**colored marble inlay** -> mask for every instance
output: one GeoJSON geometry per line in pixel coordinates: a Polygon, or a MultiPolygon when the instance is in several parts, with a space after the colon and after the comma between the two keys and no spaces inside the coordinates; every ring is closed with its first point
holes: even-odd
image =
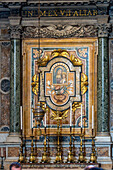
{"type": "MultiPolygon", "coordinates": [[[[70,64],[68,60],[68,67],[70,68],[66,69],[67,65],[65,67],[64,62],[65,58],[60,61],[60,65],[56,64],[55,66],[56,62],[58,63],[59,59],[58,60],[56,56],[55,64],[53,63],[53,67],[52,65],[51,69],[49,73],[48,65],[46,65],[47,69],[45,72],[44,77],[45,82],[44,83],[44,90],[42,89],[43,87],[43,82],[40,86],[40,90],[42,98],[41,100],[44,101],[43,96],[47,96],[51,95],[51,100],[47,99],[47,105],[49,105],[51,101],[52,103],[50,108],[53,108],[52,109],[57,107],[57,102],[60,107],[63,100],[61,97],[57,99],[56,98],[54,94],[53,86],[55,86],[55,90],[57,85],[59,85],[59,87],[62,85],[60,80],[59,84],[57,79],[56,78],[55,74],[58,71],[55,69],[58,69],[65,73],[66,77],[64,78],[66,79],[65,83],[71,81],[67,79],[69,79],[73,80],[75,85],[75,89],[71,89],[72,95],[71,93],[72,96],[76,95],[77,97],[77,99],[76,100],[80,102],[81,98],[80,95],[81,94],[77,92],[80,91],[80,84],[79,84],[74,81],[80,82],[80,73],[83,72],[89,77],[89,47],[77,47],[75,48],[61,48],[63,51],[64,49],[66,50],[70,53],[70,57],[72,55],[79,58],[82,61],[83,65],[81,72],[79,68],[80,67],[76,67],[76,76],[74,73],[72,69],[71,62],[70,64]]],[[[31,76],[33,76],[37,70],[37,58],[39,58],[39,54],[40,52],[40,56],[42,59],[47,56],[50,56],[50,60],[52,63],[53,61],[53,59],[51,57],[51,52],[55,50],[57,50],[60,48],[41,48],[39,52],[38,48],[32,48],[32,72],[31,76]]],[[[86,92],[86,95],[82,96],[83,110],[84,115],[83,116],[83,123],[85,127],[88,127],[89,123],[88,125],[89,118],[88,116],[89,112],[88,105],[89,100],[88,102],[89,95],[88,97],[88,92],[86,92]]],[[[78,129],[81,125],[81,121],[80,117],[81,112],[79,107],[76,111],[76,115],[73,111],[72,116],[72,123],[73,127],[78,127],[78,129]]],[[[56,127],[56,122],[55,120],[51,120],[50,117],[52,116],[52,112],[51,111],[46,113],[47,117],[47,126],[52,128],[56,127]]],[[[69,117],[65,118],[67,119],[62,120],[62,127],[64,128],[68,127],[69,123],[69,117]]],[[[64,95],[64,102],[62,106],[64,107],[64,110],[70,107],[69,105],[65,108],[66,105],[68,100],[68,96],[67,99],[64,95]]],[[[35,105],[37,101],[36,97],[35,96],[32,91],[32,105],[35,105]]],[[[62,89],[62,94],[64,91],[68,92],[66,90],[62,89]]],[[[44,71],[44,67],[42,67],[42,72],[44,71]]],[[[66,59],[69,60],[70,58],[66,59]]],[[[60,91],[58,88],[57,92],[58,90],[60,91]]],[[[50,61],[49,63],[50,66],[50,61]]],[[[43,126],[43,121],[42,124],[43,126]]]]}
{"type": "Polygon", "coordinates": [[[10,42],[2,42],[1,49],[1,78],[6,77],[10,77],[10,42]]]}
{"type": "Polygon", "coordinates": [[[97,147],[97,153],[98,157],[108,157],[109,155],[109,148],[107,147],[97,147]]]}
{"type": "MultiPolygon", "coordinates": [[[[3,41],[1,42],[0,51],[0,57],[1,55],[0,62],[0,78],[3,79],[6,77],[6,78],[10,79],[10,42],[8,41],[3,41]]],[[[9,127],[10,115],[10,94],[5,94],[1,93],[0,96],[0,129],[2,129],[2,131],[6,131],[4,127],[9,127]]],[[[2,89],[5,93],[7,90],[11,90],[10,89],[9,85],[8,87],[5,81],[5,85],[2,81],[1,84],[1,91],[2,89]]],[[[4,35],[7,31],[8,30],[1,29],[1,35],[4,35]]]]}
{"type": "Polygon", "coordinates": [[[0,156],[6,157],[6,149],[7,148],[4,147],[0,148],[0,156]]]}
{"type": "Polygon", "coordinates": [[[9,120],[10,122],[9,116],[10,118],[10,94],[4,95],[5,94],[1,94],[1,105],[2,103],[1,108],[1,123],[3,127],[3,125],[7,126],[8,124],[8,127],[10,123],[9,120]]]}
{"type": "Polygon", "coordinates": [[[109,111],[108,104],[109,99],[108,90],[108,64],[109,66],[108,59],[108,42],[107,38],[99,38],[98,55],[98,62],[97,69],[98,67],[97,82],[97,131],[100,132],[107,132],[109,131],[108,127],[109,121],[109,113],[108,109],[109,111]]]}
{"type": "Polygon", "coordinates": [[[8,157],[18,157],[19,155],[19,147],[8,147],[8,157]]]}

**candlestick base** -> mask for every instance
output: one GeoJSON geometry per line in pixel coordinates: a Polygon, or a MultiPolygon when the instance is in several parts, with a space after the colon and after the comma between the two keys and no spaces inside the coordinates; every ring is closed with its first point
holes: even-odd
{"type": "Polygon", "coordinates": [[[95,148],[95,142],[94,138],[95,138],[93,135],[94,131],[93,133],[93,128],[92,130],[92,153],[91,154],[89,163],[97,163],[97,158],[95,148]]]}
{"type": "Polygon", "coordinates": [[[81,126],[81,132],[80,136],[81,140],[80,145],[80,150],[79,157],[77,162],[80,163],[85,163],[86,162],[85,157],[84,151],[83,148],[83,143],[82,139],[84,135],[83,136],[82,130],[83,130],[81,126]]]}
{"type": "Polygon", "coordinates": [[[20,163],[24,163],[25,161],[24,162],[24,157],[22,153],[20,153],[18,161],[20,163]]]}
{"type": "Polygon", "coordinates": [[[90,159],[89,163],[97,163],[97,158],[95,154],[96,153],[91,153],[90,159]]]}
{"type": "Polygon", "coordinates": [[[41,164],[42,163],[48,163],[49,162],[47,153],[45,151],[42,156],[41,164]]]}
{"type": "Polygon", "coordinates": [[[34,147],[33,140],[34,137],[32,133],[31,140],[31,155],[30,153],[29,163],[35,163],[36,162],[35,158],[34,149],[33,145],[34,147]]]}
{"type": "Polygon", "coordinates": [[[75,162],[74,159],[73,155],[71,151],[69,151],[68,156],[66,163],[74,163],[75,162]]]}
{"type": "Polygon", "coordinates": [[[32,153],[30,154],[29,163],[35,163],[35,158],[34,153],[32,153]]]}
{"type": "Polygon", "coordinates": [[[60,163],[58,164],[63,163],[62,156],[61,157],[61,152],[58,152],[56,156],[55,162],[53,163],[60,163]]]}

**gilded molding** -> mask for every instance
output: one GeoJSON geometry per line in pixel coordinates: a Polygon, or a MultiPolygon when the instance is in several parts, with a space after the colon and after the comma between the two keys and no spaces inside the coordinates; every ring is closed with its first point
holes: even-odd
{"type": "MultiPolygon", "coordinates": [[[[93,37],[97,36],[97,30],[96,26],[92,25],[86,25],[82,24],[80,25],[53,25],[42,27],[40,29],[40,38],[62,38],[79,37],[93,37]]],[[[23,38],[37,38],[39,37],[38,28],[39,27],[24,27],[23,36],[23,38]]]]}
{"type": "Polygon", "coordinates": [[[109,23],[105,24],[99,24],[98,27],[98,37],[108,37],[109,33],[111,30],[111,24],[109,23]]]}

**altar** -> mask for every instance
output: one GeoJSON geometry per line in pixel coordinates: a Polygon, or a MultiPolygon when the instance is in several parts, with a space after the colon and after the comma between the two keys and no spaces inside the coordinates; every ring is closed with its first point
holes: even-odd
{"type": "Polygon", "coordinates": [[[113,93],[113,77],[112,73],[113,57],[113,32],[111,32],[111,25],[113,21],[112,12],[113,5],[111,1],[99,1],[86,0],[82,1],[72,0],[68,2],[68,0],[61,0],[61,2],[53,0],[27,0],[6,0],[2,0],[0,4],[0,20],[1,24],[0,31],[1,38],[0,48],[1,64],[0,68],[1,72],[0,87],[0,103],[1,107],[0,112],[0,152],[1,160],[3,159],[6,170],[13,161],[17,161],[21,163],[24,169],[64,169],[83,169],[88,165],[102,166],[111,168],[112,162],[112,144],[111,136],[113,129],[113,98],[111,94],[113,93]]]}

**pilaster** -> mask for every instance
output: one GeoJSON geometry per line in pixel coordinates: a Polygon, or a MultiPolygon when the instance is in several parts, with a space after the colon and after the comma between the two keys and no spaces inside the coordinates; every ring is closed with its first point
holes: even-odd
{"type": "MultiPolygon", "coordinates": [[[[110,142],[109,133],[109,64],[108,47],[108,36],[110,29],[110,25],[109,23],[107,24],[99,24],[98,27],[98,52],[97,69],[97,136],[103,136],[108,137],[106,140],[109,138],[109,142],[110,142]]],[[[100,140],[98,137],[97,140],[100,140]]]]}
{"type": "Polygon", "coordinates": [[[17,17],[17,22],[12,22],[12,17],[10,17],[10,23],[13,25],[10,25],[9,32],[10,30],[11,47],[11,62],[10,68],[11,68],[10,89],[10,133],[8,137],[7,138],[7,142],[20,142],[19,134],[20,130],[20,82],[20,72],[21,50],[21,39],[20,41],[21,33],[21,26],[19,25],[17,25],[21,22],[19,21],[20,17],[17,17]]]}

